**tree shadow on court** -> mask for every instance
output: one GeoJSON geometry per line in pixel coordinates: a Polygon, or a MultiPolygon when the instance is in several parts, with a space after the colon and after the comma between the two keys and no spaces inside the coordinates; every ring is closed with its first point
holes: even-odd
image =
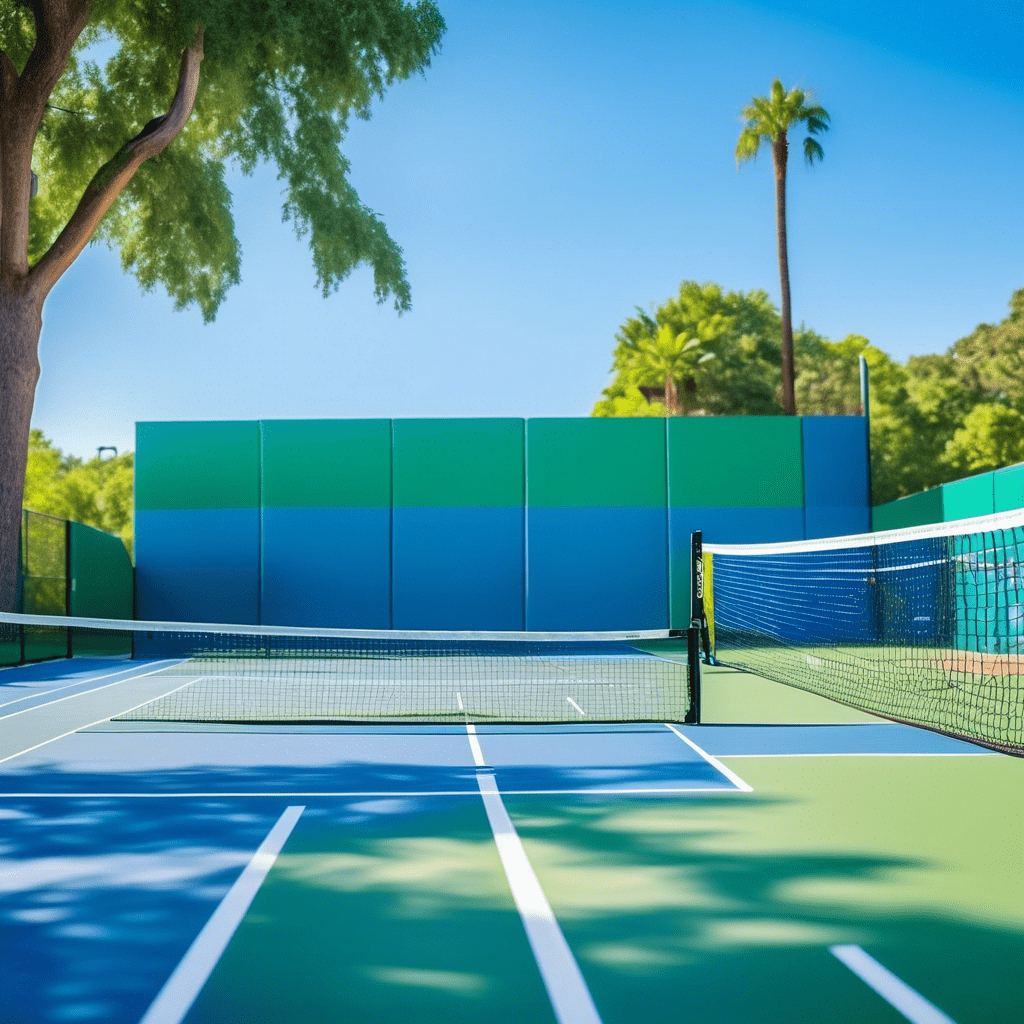
{"type": "MultiPolygon", "coordinates": [[[[471,770],[401,764],[236,767],[201,765],[159,770],[73,772],[55,760],[2,776],[5,790],[146,791],[153,798],[5,798],[0,804],[3,844],[3,949],[0,1000],[9,1021],[85,1020],[136,1021],[287,804],[303,803],[307,809],[188,1021],[407,1021],[552,1020],[551,1012],[500,864],[471,770]],[[338,790],[382,794],[362,797],[241,796],[169,797],[170,793],[269,793],[338,790]],[[468,796],[419,798],[403,793],[466,788],[468,796]]],[[[817,812],[806,798],[733,793],[646,798],[540,796],[506,798],[532,862],[577,957],[606,1024],[716,1020],[765,1024],[792,1020],[893,1021],[899,1018],[827,951],[835,942],[860,944],[961,1023],[1015,1019],[1019,1009],[1014,978],[1024,955],[1022,929],[972,910],[972,893],[950,891],[947,877],[932,898],[914,880],[934,872],[939,854],[911,857],[844,849],[842,843],[778,843],[779,830],[800,831],[802,816],[817,812]]],[[[587,769],[545,770],[546,788],[578,788],[588,780],[587,769]]],[[[1021,900],[1019,879],[1006,878],[1007,902],[1021,900]]],[[[631,766],[634,780],[661,767],[631,766]]]]}

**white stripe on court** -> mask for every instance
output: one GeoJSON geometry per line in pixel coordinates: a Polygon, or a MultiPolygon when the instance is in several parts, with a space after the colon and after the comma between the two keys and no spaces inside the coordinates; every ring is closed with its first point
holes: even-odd
{"type": "Polygon", "coordinates": [[[585,717],[586,713],[571,697],[567,696],[566,699],[572,706],[580,715],[585,717]]]}
{"type": "MultiPolygon", "coordinates": [[[[493,776],[486,772],[477,772],[477,782],[504,871],[557,1020],[559,1024],[601,1024],[601,1020],[581,972],[542,889],[519,837],[507,812],[493,776]]],[[[467,733],[475,764],[480,768],[486,766],[473,723],[467,723],[467,733]]]]}
{"type": "MultiPolygon", "coordinates": [[[[198,681],[198,677],[185,682],[180,686],[161,694],[157,697],[151,697],[129,708],[82,725],[77,725],[73,728],[57,735],[50,736],[40,742],[0,758],[0,764],[24,755],[58,740],[108,721],[117,715],[127,714],[145,705],[172,694],[198,681]]],[[[106,684],[102,687],[70,695],[45,704],[18,712],[6,717],[12,717],[19,714],[48,709],[54,704],[77,697],[83,696],[87,697],[102,689],[125,682],[133,682],[162,670],[156,670],[125,680],[119,680],[115,683],[106,684]]]]}
{"type": "MultiPolygon", "coordinates": [[[[139,667],[157,665],[144,672],[108,683],[102,686],[82,691],[83,694],[89,694],[124,682],[128,682],[147,677],[177,663],[177,662],[169,660],[165,662],[150,662],[144,663],[139,667]]],[[[81,694],[76,693],[67,695],[51,701],[46,701],[33,707],[3,715],[4,719],[13,717],[33,711],[40,707],[45,707],[71,699],[81,694]]]]}
{"type": "MultiPolygon", "coordinates": [[[[38,697],[48,696],[76,686],[86,686],[91,683],[138,669],[123,668],[116,671],[94,676],[87,676],[66,684],[46,690],[41,689],[29,694],[7,701],[0,703],[0,709],[9,707],[14,704],[38,697]]],[[[176,662],[168,659],[167,666],[172,665],[176,662]]],[[[40,703],[48,703],[47,700],[40,703]]],[[[153,663],[143,663],[149,665],[153,663]]],[[[4,717],[6,713],[0,716],[4,717]]]]}
{"type": "Polygon", "coordinates": [[[477,781],[502,864],[557,1020],[561,1024],[601,1024],[601,1020],[581,972],[542,889],[491,775],[479,773],[477,781]]]}
{"type": "Polygon", "coordinates": [[[753,788],[714,757],[705,751],[681,732],[674,726],[668,723],[664,723],[674,734],[690,747],[701,757],[732,782],[741,792],[753,792],[753,788]]]}
{"type": "Polygon", "coordinates": [[[467,723],[466,728],[470,746],[474,760],[474,764],[478,767],[485,767],[486,763],[483,757],[478,738],[476,732],[475,725],[471,723],[467,723]]]}
{"type": "Polygon", "coordinates": [[[456,696],[458,707],[460,712],[464,712],[464,707],[461,695],[461,692],[456,692],[456,696]]]}
{"type": "Polygon", "coordinates": [[[837,945],[830,947],[830,952],[912,1024],[956,1024],[953,1020],[901,980],[857,945],[837,945]]]}
{"type": "Polygon", "coordinates": [[[223,953],[268,873],[304,810],[302,806],[291,806],[285,810],[181,960],[141,1020],[140,1024],[181,1024],[223,953]]]}
{"type": "Polygon", "coordinates": [[[842,751],[803,753],[748,753],[744,754],[732,753],[721,755],[731,758],[772,758],[823,757],[962,757],[985,756],[1000,756],[1000,752],[995,750],[972,751],[934,752],[846,752],[842,751]]]}

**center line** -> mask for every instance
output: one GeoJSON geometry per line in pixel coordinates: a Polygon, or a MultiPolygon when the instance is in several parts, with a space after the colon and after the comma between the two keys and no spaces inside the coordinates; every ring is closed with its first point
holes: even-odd
{"type": "Polygon", "coordinates": [[[566,698],[569,703],[574,707],[581,716],[586,716],[586,713],[571,697],[567,696],[566,698]]]}
{"type": "MultiPolygon", "coordinates": [[[[551,1003],[558,1024],[603,1024],[579,967],[543,891],[504,804],[493,776],[487,771],[477,771],[477,782],[505,874],[551,1003]]],[[[474,725],[467,723],[467,733],[476,767],[487,768],[474,725]]]]}
{"type": "Polygon", "coordinates": [[[858,945],[837,945],[830,947],[830,952],[887,1002],[913,1024],[955,1024],[950,1018],[863,950],[858,945]]]}
{"type": "Polygon", "coordinates": [[[140,1024],[181,1024],[216,965],[249,908],[259,889],[304,810],[303,806],[291,806],[285,810],[198,935],[141,1020],[140,1024]]]}

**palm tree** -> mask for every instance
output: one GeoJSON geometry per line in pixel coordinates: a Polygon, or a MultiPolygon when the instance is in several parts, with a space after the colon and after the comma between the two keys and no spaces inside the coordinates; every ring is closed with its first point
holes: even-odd
{"type": "Polygon", "coordinates": [[[786,93],[780,80],[772,82],[770,97],[756,97],[742,112],[744,127],[739,137],[735,153],[737,165],[756,156],[763,141],[771,144],[774,161],[776,189],[776,210],[781,297],[782,333],[782,395],[785,414],[795,415],[793,339],[786,225],[786,179],[790,129],[803,123],[809,135],[804,141],[804,156],[809,166],[824,157],[822,147],[813,136],[829,129],[830,116],[821,106],[809,104],[810,97],[801,90],[795,88],[786,93]]]}
{"type": "MultiPolygon", "coordinates": [[[[634,368],[639,377],[663,382],[663,397],[667,415],[672,416],[688,414],[697,397],[696,367],[716,357],[707,342],[697,337],[688,339],[684,333],[677,333],[667,324],[659,327],[647,318],[652,328],[641,338],[637,347],[634,368]]],[[[648,397],[662,389],[655,386],[641,389],[648,397]]]]}

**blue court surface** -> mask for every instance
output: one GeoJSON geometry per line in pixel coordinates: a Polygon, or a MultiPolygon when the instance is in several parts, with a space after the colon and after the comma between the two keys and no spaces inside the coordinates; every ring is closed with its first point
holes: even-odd
{"type": "Polygon", "coordinates": [[[874,720],[850,724],[637,723],[619,726],[201,726],[88,720],[67,729],[79,692],[121,684],[126,664],[97,658],[0,671],[0,730],[15,748],[20,724],[61,705],[60,730],[0,760],[0,931],[4,950],[0,989],[2,1024],[68,1021],[108,1022],[534,1020],[577,1024],[700,1021],[972,1022],[1021,1019],[1015,978],[1024,953],[1020,761],[929,732],[874,720]]]}

